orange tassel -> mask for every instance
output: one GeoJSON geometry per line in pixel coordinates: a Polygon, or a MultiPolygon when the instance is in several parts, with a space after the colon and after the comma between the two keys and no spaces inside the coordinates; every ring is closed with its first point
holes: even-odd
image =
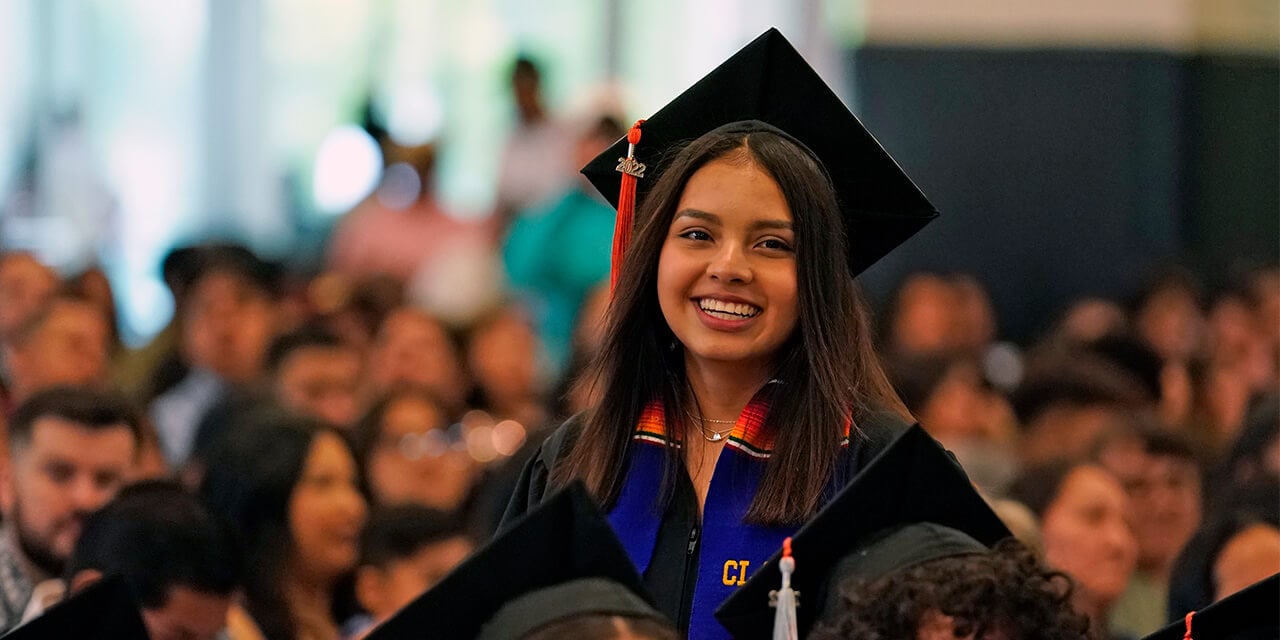
{"type": "Polygon", "coordinates": [[[645,165],[635,161],[635,148],[641,138],[641,126],[645,120],[638,120],[630,129],[627,136],[629,147],[627,156],[620,159],[616,170],[622,173],[613,241],[611,263],[610,292],[612,297],[616,291],[618,280],[626,250],[630,244],[633,223],[638,179],[644,177],[645,165]]]}
{"type": "Polygon", "coordinates": [[[1185,619],[1185,623],[1186,629],[1184,637],[1184,640],[1193,640],[1192,635],[1192,621],[1196,611],[1193,611],[1186,614],[1185,619]]]}

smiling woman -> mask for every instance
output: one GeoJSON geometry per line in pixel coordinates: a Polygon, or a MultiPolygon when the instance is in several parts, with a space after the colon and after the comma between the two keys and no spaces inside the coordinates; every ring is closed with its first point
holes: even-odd
{"type": "Polygon", "coordinates": [[[936,216],[932,207],[780,34],[770,30],[583,169],[609,200],[627,199],[614,170],[656,174],[655,181],[637,184],[634,242],[623,250],[601,352],[581,385],[599,387],[597,406],[565,424],[531,461],[507,513],[508,520],[538,504],[550,489],[581,479],[609,513],[609,519],[664,614],[692,638],[727,637],[711,612],[769,558],[780,544],[906,427],[907,413],[889,385],[871,343],[869,323],[853,277],[936,216]]]}

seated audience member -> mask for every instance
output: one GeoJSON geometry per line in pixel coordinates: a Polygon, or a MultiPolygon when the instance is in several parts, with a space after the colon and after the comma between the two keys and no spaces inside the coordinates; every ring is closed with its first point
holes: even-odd
{"type": "Polygon", "coordinates": [[[521,311],[515,307],[507,307],[482,320],[471,330],[466,347],[466,361],[469,374],[475,386],[468,406],[486,411],[496,420],[513,419],[529,429],[539,426],[547,420],[544,396],[545,378],[544,355],[537,335],[521,311]]]}
{"type": "Polygon", "coordinates": [[[567,637],[582,640],[675,640],[679,635],[654,607],[652,599],[608,521],[603,516],[579,482],[549,498],[459,566],[432,589],[423,594],[370,634],[368,640],[388,640],[422,636],[426,629],[433,640],[556,640],[567,637]]]}
{"type": "Polygon", "coordinates": [[[1133,423],[1131,428],[1113,435],[1102,447],[1097,458],[1121,483],[1126,491],[1131,512],[1130,520],[1138,547],[1137,567],[1125,592],[1112,611],[1111,627],[1113,632],[1139,636],[1153,632],[1167,621],[1168,584],[1174,561],[1200,524],[1202,495],[1201,469],[1192,445],[1181,435],[1170,431],[1154,417],[1133,423]]]}
{"type": "Polygon", "coordinates": [[[134,469],[142,437],[138,418],[129,406],[117,397],[81,388],[57,387],[35,393],[15,411],[10,424],[8,470],[0,487],[0,501],[4,516],[0,534],[0,631],[7,630],[44,608],[46,591],[59,596],[62,574],[86,518],[113,498],[134,469]]]}
{"type": "Polygon", "coordinates": [[[1138,550],[1128,518],[1130,513],[1126,495],[1119,481],[1102,467],[1090,462],[1060,462],[1051,465],[1027,469],[1011,488],[1010,496],[1028,506],[1040,519],[1045,562],[1052,568],[1066,573],[1077,585],[1073,598],[1077,610],[1089,616],[1095,638],[1108,638],[1108,620],[1112,607],[1125,590],[1136,563],[1138,550]]]}
{"type": "Polygon", "coordinates": [[[378,329],[368,355],[365,369],[373,396],[381,395],[401,387],[423,387],[430,391],[443,403],[446,414],[451,417],[463,410],[470,385],[465,376],[454,341],[443,324],[430,314],[413,307],[404,306],[388,314],[378,329]]]}
{"type": "Polygon", "coordinates": [[[1101,298],[1086,297],[1072,302],[1061,315],[1050,332],[1049,341],[1070,344],[1080,344],[1092,342],[1104,336],[1122,334],[1128,331],[1128,320],[1124,309],[1113,301],[1101,298]]]}
{"type": "Polygon", "coordinates": [[[105,388],[110,380],[111,323],[98,305],[86,298],[67,294],[56,294],[34,310],[10,332],[3,349],[3,359],[7,368],[9,390],[13,401],[18,405],[36,391],[56,385],[70,385],[105,388]]]}
{"type": "Polygon", "coordinates": [[[23,251],[0,252],[0,340],[26,320],[29,316],[45,304],[58,288],[59,278],[53,270],[43,264],[33,254],[23,251]]]}
{"type": "Polygon", "coordinates": [[[1215,513],[1211,514],[1181,552],[1174,566],[1170,585],[1168,610],[1170,620],[1178,619],[1188,611],[1198,610],[1247,586],[1280,571],[1280,514],[1275,506],[1280,503],[1280,485],[1271,480],[1241,489],[1228,501],[1223,502],[1215,513]]]}
{"type": "Polygon", "coordinates": [[[180,353],[188,369],[184,377],[153,401],[150,409],[166,458],[172,467],[179,468],[186,462],[200,421],[208,409],[230,391],[258,383],[263,370],[267,348],[275,330],[275,310],[273,306],[278,290],[278,275],[275,268],[259,259],[246,248],[221,246],[207,249],[197,260],[190,282],[184,286],[183,306],[179,309],[181,330],[180,353]]]}
{"type": "Polygon", "coordinates": [[[958,321],[956,313],[959,301],[955,290],[945,276],[936,273],[918,272],[907,276],[898,286],[892,297],[886,313],[884,344],[889,353],[919,354],[950,350],[957,345],[957,335],[958,321]]]}
{"type": "Polygon", "coordinates": [[[357,422],[354,433],[355,449],[364,469],[367,485],[375,504],[386,506],[401,504],[417,504],[449,512],[456,512],[465,507],[479,475],[479,466],[466,450],[455,427],[451,427],[443,408],[433,395],[422,389],[404,388],[389,394],[380,400],[357,422]]]}
{"type": "Polygon", "coordinates": [[[1167,362],[1185,362],[1198,353],[1204,341],[1205,325],[1202,309],[1200,286],[1189,272],[1182,270],[1171,270],[1157,276],[1139,295],[1132,305],[1133,326],[1138,336],[1153,349],[1167,362]]]}
{"type": "Polygon", "coordinates": [[[274,395],[283,406],[299,413],[323,419],[343,429],[349,429],[359,415],[359,383],[361,372],[361,355],[357,350],[326,330],[315,327],[305,327],[275,339],[268,352],[267,367],[274,395]]]}
{"type": "Polygon", "coordinates": [[[1280,480],[1280,394],[1274,393],[1259,400],[1247,417],[1244,425],[1231,448],[1214,473],[1211,493],[1215,498],[1230,493],[1238,486],[1247,486],[1261,482],[1280,480]]]}
{"type": "Polygon", "coordinates": [[[360,491],[356,459],[342,434],[329,424],[266,408],[232,426],[221,445],[211,452],[199,494],[210,510],[235,526],[243,553],[244,607],[233,607],[227,623],[231,640],[289,638],[338,639],[341,616],[335,614],[335,589],[356,567],[360,534],[366,517],[366,502],[360,491]]]}
{"type": "Polygon", "coordinates": [[[356,576],[355,591],[360,605],[370,616],[370,626],[379,624],[436,584],[471,553],[474,545],[457,519],[443,512],[416,505],[401,505],[374,511],[362,536],[360,561],[356,576]]]}
{"type": "Polygon", "coordinates": [[[1036,465],[1058,460],[1083,458],[1093,451],[1102,436],[1130,419],[1135,410],[1154,410],[1156,400],[1149,389],[1128,372],[1080,348],[1033,354],[1025,379],[1013,395],[1012,402],[1022,428],[1020,457],[1025,464],[1036,465]]]}
{"type": "Polygon", "coordinates": [[[239,579],[240,560],[230,530],[179,485],[160,481],[148,481],[124,488],[114,500],[88,518],[66,571],[72,590],[78,590],[104,576],[122,577],[138,607],[152,640],[212,640],[223,630],[239,579]]]}

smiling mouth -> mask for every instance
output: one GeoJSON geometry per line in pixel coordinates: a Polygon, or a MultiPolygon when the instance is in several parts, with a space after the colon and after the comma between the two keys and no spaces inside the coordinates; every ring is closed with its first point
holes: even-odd
{"type": "Polygon", "coordinates": [[[762,312],[760,308],[750,304],[730,302],[709,298],[697,299],[698,307],[705,313],[712,317],[728,320],[741,320],[751,318],[762,312]]]}

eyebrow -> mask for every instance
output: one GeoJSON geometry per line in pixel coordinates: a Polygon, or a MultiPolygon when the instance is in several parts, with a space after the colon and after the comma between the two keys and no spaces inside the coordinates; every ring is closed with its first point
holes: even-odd
{"type": "MultiPolygon", "coordinates": [[[[749,229],[753,231],[762,229],[793,230],[793,224],[789,221],[776,219],[759,219],[751,222],[749,229]]],[[[722,224],[721,218],[715,214],[695,209],[684,209],[677,212],[675,218],[687,217],[701,220],[718,225],[722,224]]]]}

